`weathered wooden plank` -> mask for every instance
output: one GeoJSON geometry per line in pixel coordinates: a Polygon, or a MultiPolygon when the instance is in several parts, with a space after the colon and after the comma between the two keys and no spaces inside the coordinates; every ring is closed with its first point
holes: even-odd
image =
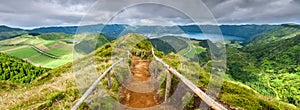
{"type": "Polygon", "coordinates": [[[177,77],[189,88],[198,96],[208,105],[214,109],[217,110],[228,110],[220,104],[218,103],[210,97],[204,92],[191,82],[178,72],[172,68],[160,59],[159,58],[155,56],[155,54],[153,50],[153,47],[152,49],[152,53],[154,58],[158,61],[165,67],[169,70],[169,72],[173,74],[177,77]]]}
{"type": "Polygon", "coordinates": [[[165,98],[164,101],[166,102],[169,96],[171,87],[172,75],[172,73],[168,73],[167,75],[166,84],[165,94],[165,98]]]}
{"type": "Polygon", "coordinates": [[[72,108],[72,110],[77,110],[79,107],[88,96],[95,88],[97,86],[101,79],[103,79],[112,68],[117,64],[124,60],[123,58],[119,60],[113,64],[107,69],[106,70],[105,72],[101,74],[98,78],[89,88],[77,102],[72,108]]]}
{"type": "Polygon", "coordinates": [[[111,81],[111,77],[110,73],[111,75],[110,70],[107,74],[108,80],[108,88],[111,89],[112,85],[111,81]]]}
{"type": "Polygon", "coordinates": [[[154,78],[157,78],[158,74],[158,61],[155,61],[155,67],[154,78]]]}

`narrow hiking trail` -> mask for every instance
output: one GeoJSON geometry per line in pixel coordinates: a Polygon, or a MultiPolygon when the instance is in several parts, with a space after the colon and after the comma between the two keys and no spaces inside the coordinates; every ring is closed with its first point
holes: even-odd
{"type": "MultiPolygon", "coordinates": [[[[121,87],[120,92],[120,97],[121,95],[120,102],[122,104],[132,108],[145,108],[154,106],[159,104],[158,100],[157,99],[156,90],[154,90],[151,92],[142,93],[138,92],[131,91],[124,87],[121,87]]],[[[132,83],[140,82],[141,83],[148,81],[150,78],[149,66],[151,61],[149,60],[142,60],[138,57],[137,56],[133,56],[132,59],[132,64],[131,73],[135,81],[129,82],[129,86],[132,83]]],[[[149,86],[141,84],[133,84],[134,86],[134,88],[151,88],[149,84],[149,86]]]]}

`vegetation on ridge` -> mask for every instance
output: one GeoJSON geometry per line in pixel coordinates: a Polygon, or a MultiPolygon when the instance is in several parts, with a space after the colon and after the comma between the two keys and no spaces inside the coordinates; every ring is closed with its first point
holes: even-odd
{"type": "Polygon", "coordinates": [[[27,62],[12,56],[7,55],[2,53],[0,53],[0,80],[5,80],[13,83],[22,84],[28,84],[33,81],[33,80],[49,70],[50,69],[39,67],[37,67],[27,62]]]}

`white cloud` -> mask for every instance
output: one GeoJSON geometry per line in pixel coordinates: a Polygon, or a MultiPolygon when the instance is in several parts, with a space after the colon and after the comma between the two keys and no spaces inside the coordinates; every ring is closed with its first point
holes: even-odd
{"type": "MultiPolygon", "coordinates": [[[[87,15],[86,14],[92,6],[96,0],[7,0],[5,1],[1,1],[0,8],[0,24],[29,28],[34,27],[58,25],[76,25],[80,22],[82,17],[86,15],[85,19],[84,24],[104,23],[109,20],[112,15],[116,14],[115,7],[122,7],[126,3],[135,1],[133,0],[99,0],[99,6],[95,6],[93,12],[87,15]]],[[[226,0],[203,0],[211,11],[219,23],[271,23],[294,22],[299,22],[300,14],[300,4],[299,0],[226,0]]],[[[162,25],[185,24],[192,24],[193,22],[183,13],[175,9],[169,8],[162,5],[144,5],[146,4],[128,8],[119,14],[113,20],[114,23],[123,23],[141,25],[141,24],[148,25],[162,25]]],[[[184,5],[187,9],[194,5],[193,2],[186,2],[178,1],[173,3],[179,6],[184,5]]],[[[206,18],[198,18],[204,23],[211,23],[211,21],[207,21],[206,18]]],[[[202,13],[201,10],[191,10],[195,13],[202,13]]]]}

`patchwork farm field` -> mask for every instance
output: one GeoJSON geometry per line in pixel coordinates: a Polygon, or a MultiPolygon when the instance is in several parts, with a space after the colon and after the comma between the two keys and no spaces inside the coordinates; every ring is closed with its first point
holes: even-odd
{"type": "Polygon", "coordinates": [[[190,45],[185,48],[179,51],[178,54],[181,55],[186,56],[188,58],[194,58],[194,56],[203,52],[206,52],[206,49],[200,46],[199,43],[201,41],[194,40],[188,41],[190,40],[184,40],[187,42],[191,42],[187,44],[190,45]]]}
{"type": "Polygon", "coordinates": [[[14,38],[1,41],[0,42],[0,52],[3,52],[16,57],[20,58],[37,66],[45,67],[50,68],[54,68],[72,61],[73,53],[72,55],[73,46],[74,44],[64,42],[65,39],[62,38],[58,39],[54,39],[48,40],[41,38],[38,36],[33,36],[26,34],[14,38]],[[52,58],[46,55],[44,53],[53,55],[58,57],[60,58],[52,58]],[[37,48],[43,52],[40,52],[34,49],[33,46],[37,48]]]}
{"type": "Polygon", "coordinates": [[[60,47],[53,48],[49,50],[45,51],[48,53],[50,53],[56,55],[60,57],[66,56],[67,55],[68,56],[71,52],[72,54],[72,47],[73,49],[72,45],[68,45],[64,44],[62,45],[58,46],[60,47]]]}
{"type": "Polygon", "coordinates": [[[19,58],[23,58],[22,59],[31,57],[36,55],[39,54],[38,52],[33,49],[29,47],[25,47],[27,48],[20,48],[15,50],[7,51],[6,53],[10,55],[15,56],[19,58]]]}
{"type": "Polygon", "coordinates": [[[38,66],[41,66],[50,68],[54,68],[63,64],[65,64],[72,61],[72,57],[70,54],[71,57],[66,57],[59,59],[54,59],[41,54],[38,54],[32,57],[28,58],[29,62],[30,62],[38,66]]]}
{"type": "Polygon", "coordinates": [[[0,51],[9,51],[13,49],[21,47],[22,46],[0,46],[0,51]]]}

